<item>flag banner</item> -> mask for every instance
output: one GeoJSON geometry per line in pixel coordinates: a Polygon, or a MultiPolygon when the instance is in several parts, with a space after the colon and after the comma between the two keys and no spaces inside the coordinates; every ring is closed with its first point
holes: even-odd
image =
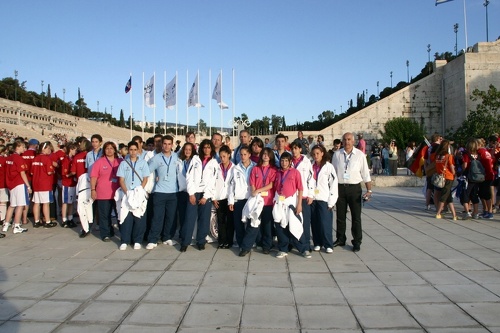
{"type": "Polygon", "coordinates": [[[163,97],[165,101],[165,106],[170,109],[174,109],[173,108],[176,104],[176,76],[174,76],[174,78],[166,85],[163,97]]]}
{"type": "Polygon", "coordinates": [[[436,7],[439,3],[440,4],[444,3],[449,2],[454,0],[436,0],[436,5],[435,3],[436,7]]]}
{"type": "Polygon", "coordinates": [[[213,92],[212,97],[212,99],[216,100],[220,108],[224,109],[228,109],[228,105],[224,103],[221,99],[221,93],[222,89],[221,84],[221,74],[219,73],[213,92]]]}
{"type": "Polygon", "coordinates": [[[145,103],[147,107],[154,107],[155,105],[154,100],[155,102],[154,93],[154,74],[146,85],[145,84],[144,91],[144,97],[145,103]]]}
{"type": "Polygon", "coordinates": [[[131,90],[132,86],[131,79],[131,75],[127,83],[126,84],[125,89],[125,93],[127,93],[131,90]]]}
{"type": "Polygon", "coordinates": [[[192,106],[197,107],[203,107],[203,105],[199,103],[199,98],[198,94],[199,86],[198,73],[193,83],[189,93],[188,107],[192,106]]]}

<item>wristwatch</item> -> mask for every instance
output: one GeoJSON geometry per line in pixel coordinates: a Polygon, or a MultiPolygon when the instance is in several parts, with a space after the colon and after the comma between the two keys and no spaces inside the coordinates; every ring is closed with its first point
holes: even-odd
{"type": "Polygon", "coordinates": [[[374,191],[370,190],[367,190],[368,193],[372,193],[374,191]]]}

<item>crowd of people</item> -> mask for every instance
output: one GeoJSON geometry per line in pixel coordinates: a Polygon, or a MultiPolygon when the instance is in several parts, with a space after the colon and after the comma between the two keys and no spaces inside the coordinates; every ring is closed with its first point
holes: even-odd
{"type": "Polygon", "coordinates": [[[454,203],[454,197],[458,199],[463,208],[463,214],[461,218],[465,220],[472,219],[492,219],[498,202],[497,197],[500,193],[498,189],[500,183],[499,179],[500,155],[500,140],[498,134],[493,134],[487,138],[470,138],[465,145],[455,145],[436,133],[431,138],[429,145],[424,145],[414,152],[413,156],[418,158],[415,163],[416,167],[415,171],[423,171],[426,177],[426,209],[431,211],[433,203],[436,210],[435,218],[439,219],[443,218],[443,212],[447,209],[452,215],[453,220],[459,219],[454,203]],[[443,178],[444,182],[438,183],[438,178],[443,178]],[[482,212],[478,210],[481,202],[482,212]],[[420,164],[419,159],[423,160],[420,164]]]}
{"type": "Polygon", "coordinates": [[[204,250],[210,230],[210,221],[214,210],[217,221],[219,249],[239,247],[239,256],[244,257],[256,246],[265,254],[269,254],[273,246],[278,249],[277,258],[284,258],[294,247],[304,258],[310,258],[312,250],[332,253],[334,247],[346,245],[346,215],[349,207],[353,223],[352,230],[352,251],[359,251],[362,242],[361,213],[362,201],[372,197],[370,171],[364,152],[356,148],[353,133],[345,133],[332,153],[326,152],[323,137],[313,144],[300,133],[290,144],[283,134],[276,135],[274,149],[270,148],[268,140],[250,136],[247,130],[239,132],[239,144],[233,149],[225,143],[225,138],[219,132],[197,144],[195,133],[187,132],[183,146],[171,136],[158,134],[144,142],[140,136],[136,136],[127,144],[104,143],[100,134],[93,134],[90,139],[79,137],[73,142],[66,142],[56,151],[50,141],[42,142],[32,139],[27,142],[20,138],[13,143],[13,151],[9,154],[1,144],[0,169],[0,217],[3,223],[3,233],[12,228],[14,234],[28,232],[22,225],[28,223],[28,211],[32,209],[35,228],[51,228],[60,225],[66,228],[81,227],[80,238],[84,238],[97,228],[102,241],[110,242],[115,235],[111,216],[116,215],[120,232],[119,249],[124,250],[131,246],[135,249],[153,250],[158,244],[175,245],[179,242],[180,251],[185,252],[194,239],[198,250],[204,250]],[[336,240],[333,239],[334,206],[336,209],[336,240]],[[75,206],[78,213],[78,223],[74,222],[75,206]],[[366,188],[366,193],[361,189],[364,183],[366,188]]]}

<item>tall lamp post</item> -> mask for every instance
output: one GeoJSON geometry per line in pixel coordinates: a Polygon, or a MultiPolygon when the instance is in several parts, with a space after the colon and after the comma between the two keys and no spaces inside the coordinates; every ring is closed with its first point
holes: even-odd
{"type": "Polygon", "coordinates": [[[42,103],[41,107],[43,108],[43,97],[44,91],[43,93],[44,80],[41,80],[41,89],[42,87],[41,96],[41,105],[42,103]]]}
{"type": "Polygon", "coordinates": [[[393,87],[393,81],[392,80],[393,76],[393,72],[391,70],[390,74],[391,84],[391,90],[393,87]]]}
{"type": "Polygon", "coordinates": [[[489,42],[488,29],[488,9],[489,1],[487,0],[485,0],[483,4],[485,8],[486,16],[486,41],[489,42]]]}
{"type": "Polygon", "coordinates": [[[63,95],[64,109],[64,113],[66,113],[66,109],[65,98],[66,89],[64,87],[63,90],[63,95]]]}
{"type": "Polygon", "coordinates": [[[379,81],[377,81],[377,96],[378,98],[380,93],[379,92],[379,81]]]}
{"type": "Polygon", "coordinates": [[[16,70],[14,71],[15,77],[15,100],[17,103],[17,88],[18,82],[17,84],[18,71],[16,70]]]}
{"type": "Polygon", "coordinates": [[[456,36],[455,49],[455,54],[457,57],[458,53],[458,30],[459,26],[458,23],[455,23],[454,26],[454,32],[456,36]]]}

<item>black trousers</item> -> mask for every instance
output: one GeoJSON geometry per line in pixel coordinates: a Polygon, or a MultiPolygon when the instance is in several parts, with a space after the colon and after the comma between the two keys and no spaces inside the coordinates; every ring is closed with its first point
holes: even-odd
{"type": "Polygon", "coordinates": [[[226,244],[230,246],[234,245],[233,244],[234,232],[234,227],[233,212],[229,210],[228,203],[228,199],[219,200],[219,208],[216,210],[218,226],[218,241],[219,245],[226,244]]]}
{"type": "Polygon", "coordinates": [[[336,217],[336,236],[338,241],[342,242],[346,242],[346,221],[347,207],[350,207],[352,226],[351,231],[353,239],[352,244],[356,244],[360,245],[362,241],[362,228],[361,221],[362,199],[362,191],[361,184],[338,184],[338,190],[339,196],[336,205],[337,212],[336,217]]]}

